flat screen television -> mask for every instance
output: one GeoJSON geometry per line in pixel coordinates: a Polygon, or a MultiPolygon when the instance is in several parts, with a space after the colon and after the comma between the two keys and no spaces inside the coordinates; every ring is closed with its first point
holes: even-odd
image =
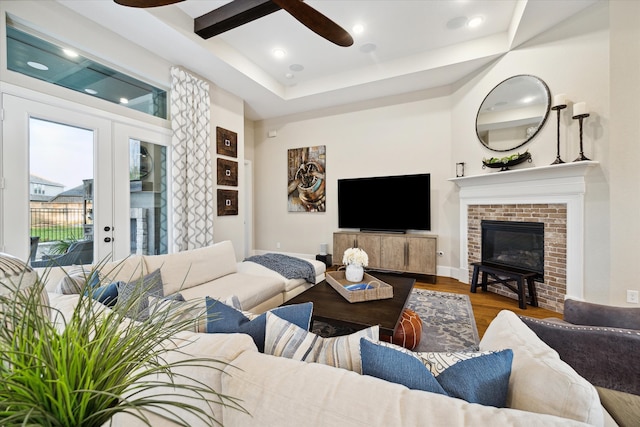
{"type": "Polygon", "coordinates": [[[338,204],[339,228],[357,228],[364,231],[380,231],[403,232],[407,230],[431,230],[430,205],[430,174],[421,174],[342,179],[338,179],[338,204]]]}

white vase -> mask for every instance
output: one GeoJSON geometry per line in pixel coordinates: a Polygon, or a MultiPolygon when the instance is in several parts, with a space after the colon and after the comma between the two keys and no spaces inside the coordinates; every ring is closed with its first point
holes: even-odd
{"type": "Polygon", "coordinates": [[[364,269],[362,265],[348,264],[346,268],[345,276],[348,281],[353,282],[358,282],[362,281],[364,273],[364,269]]]}

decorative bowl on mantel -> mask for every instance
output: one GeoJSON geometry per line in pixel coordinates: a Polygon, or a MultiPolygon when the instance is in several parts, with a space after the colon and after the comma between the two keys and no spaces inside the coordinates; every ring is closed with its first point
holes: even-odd
{"type": "Polygon", "coordinates": [[[500,171],[504,171],[509,170],[509,166],[514,166],[524,162],[528,160],[530,162],[532,161],[530,152],[526,151],[526,152],[522,154],[518,153],[514,155],[497,158],[493,157],[489,159],[483,159],[483,169],[487,167],[492,168],[500,168],[500,171]]]}

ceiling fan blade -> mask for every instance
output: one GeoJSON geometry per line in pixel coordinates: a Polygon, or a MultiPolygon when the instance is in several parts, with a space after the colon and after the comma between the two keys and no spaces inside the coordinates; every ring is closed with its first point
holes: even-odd
{"type": "Polygon", "coordinates": [[[347,47],[353,45],[353,39],[349,33],[337,24],[307,4],[300,0],[270,0],[289,13],[301,23],[322,37],[340,46],[347,47]]]}
{"type": "Polygon", "coordinates": [[[113,0],[118,4],[125,6],[141,8],[155,7],[168,5],[173,4],[180,2],[185,0],[113,0]]]}

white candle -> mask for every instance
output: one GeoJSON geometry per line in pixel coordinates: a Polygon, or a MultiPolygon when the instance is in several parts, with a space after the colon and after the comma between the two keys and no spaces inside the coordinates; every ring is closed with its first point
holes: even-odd
{"type": "Polygon", "coordinates": [[[565,105],[567,104],[566,99],[566,94],[557,94],[554,96],[553,105],[554,106],[565,105]]]}
{"type": "Polygon", "coordinates": [[[580,103],[575,103],[573,107],[573,117],[588,114],[588,112],[586,102],[578,102],[580,103]]]}

